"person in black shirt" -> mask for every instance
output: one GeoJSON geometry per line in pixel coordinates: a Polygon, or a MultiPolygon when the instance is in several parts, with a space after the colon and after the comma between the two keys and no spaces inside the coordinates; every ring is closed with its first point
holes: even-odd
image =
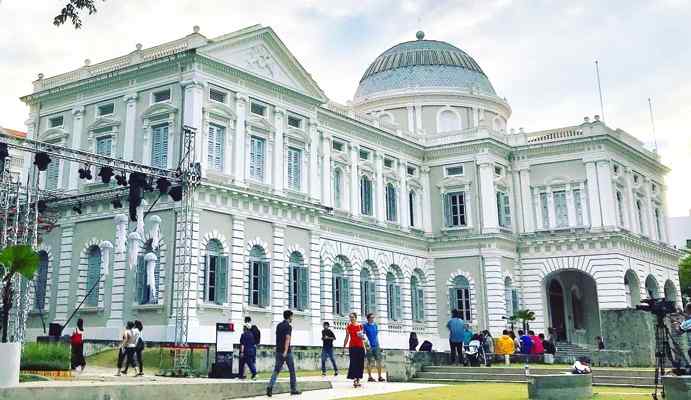
{"type": "Polygon", "coordinates": [[[334,358],[333,349],[333,343],[335,339],[335,335],[329,328],[330,326],[328,322],[324,322],[323,325],[322,336],[323,346],[321,356],[321,364],[322,376],[326,376],[326,362],[327,358],[330,359],[334,370],[334,376],[338,376],[338,369],[334,358]]]}
{"type": "Polygon", "coordinates": [[[251,323],[251,317],[247,316],[243,319],[246,325],[250,324],[250,330],[251,332],[254,336],[255,341],[254,342],[257,347],[260,343],[261,334],[259,329],[256,325],[252,324],[251,323]]]}
{"type": "Polygon", "coordinates": [[[270,380],[268,384],[266,393],[268,397],[272,397],[272,391],[277,379],[278,375],[281,371],[284,363],[287,365],[290,377],[290,391],[291,395],[298,395],[302,393],[297,388],[297,384],[294,363],[290,345],[292,330],[291,324],[293,312],[286,309],[283,313],[284,321],[278,324],[276,328],[276,345],[275,366],[270,380]]]}

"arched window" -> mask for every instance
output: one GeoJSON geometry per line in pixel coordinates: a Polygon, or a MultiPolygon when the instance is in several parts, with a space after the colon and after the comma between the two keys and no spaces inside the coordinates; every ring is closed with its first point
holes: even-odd
{"type": "Polygon", "coordinates": [[[617,190],[616,192],[617,212],[618,223],[620,226],[624,226],[624,213],[623,196],[622,192],[617,190]]]}
{"type": "Polygon", "coordinates": [[[651,275],[649,275],[646,279],[645,284],[646,292],[649,298],[658,298],[659,296],[659,287],[656,279],[651,275]]]}
{"type": "Polygon", "coordinates": [[[338,316],[347,316],[350,310],[350,283],[347,277],[346,277],[344,268],[341,264],[337,263],[333,265],[332,279],[333,313],[338,316]]]}
{"type": "Polygon", "coordinates": [[[641,234],[645,234],[645,227],[643,213],[643,206],[641,200],[636,200],[636,206],[638,221],[639,226],[639,230],[641,234]]]}
{"type": "Polygon", "coordinates": [[[88,252],[88,264],[86,288],[86,293],[91,292],[86,299],[85,304],[91,307],[97,307],[99,298],[99,284],[101,272],[101,252],[99,246],[91,246],[88,252]]]}
{"type": "Polygon", "coordinates": [[[304,263],[303,256],[298,252],[292,252],[289,259],[289,308],[302,311],[308,309],[309,278],[308,271],[304,263]]]}
{"type": "Polygon", "coordinates": [[[388,183],[386,187],[386,213],[387,221],[392,222],[397,222],[397,200],[396,189],[392,183],[388,183]]]}
{"type": "Polygon", "coordinates": [[[39,260],[39,265],[36,277],[35,284],[35,290],[34,309],[38,311],[44,311],[45,307],[46,294],[47,280],[48,276],[49,260],[47,252],[43,251],[38,252],[39,260]]]}
{"type": "Polygon", "coordinates": [[[415,191],[414,190],[410,190],[408,195],[409,199],[408,199],[410,226],[415,227],[417,226],[417,222],[416,213],[415,211],[417,206],[417,196],[415,191]]]}
{"type": "Polygon", "coordinates": [[[671,280],[667,280],[664,285],[665,299],[669,301],[676,302],[677,300],[677,295],[676,288],[674,284],[671,280]]]}
{"type": "Polygon", "coordinates": [[[343,174],[341,168],[335,168],[333,174],[333,187],[334,207],[338,209],[342,208],[342,201],[343,179],[343,174]]]}
{"type": "Polygon", "coordinates": [[[453,285],[449,290],[450,310],[458,309],[463,319],[467,321],[471,321],[472,314],[471,311],[471,300],[470,285],[467,279],[463,276],[459,275],[454,278],[453,285]]]}
{"type": "Polygon", "coordinates": [[[227,256],[222,256],[223,248],[221,243],[217,240],[210,240],[207,245],[206,249],[204,283],[205,283],[204,298],[207,302],[219,304],[223,304],[227,302],[228,262],[227,256]]]}
{"type": "Polygon", "coordinates": [[[270,288],[269,281],[270,276],[269,263],[264,250],[261,246],[256,245],[252,247],[249,256],[249,269],[248,304],[260,307],[269,307],[269,292],[270,288]]]}
{"type": "Polygon", "coordinates": [[[397,321],[401,320],[401,289],[393,273],[389,272],[386,277],[387,285],[387,296],[388,316],[389,320],[393,321],[397,321]]]}
{"type": "Polygon", "coordinates": [[[411,304],[413,321],[418,322],[424,322],[424,292],[419,280],[417,276],[413,275],[411,278],[411,304]]]}
{"type": "Polygon", "coordinates": [[[640,293],[639,282],[637,277],[634,271],[628,270],[624,277],[625,293],[627,306],[632,308],[640,303],[640,293]]]}
{"type": "Polygon", "coordinates": [[[456,113],[450,110],[444,110],[439,114],[438,121],[439,125],[438,128],[438,132],[446,132],[460,130],[461,128],[459,119],[456,113]]]}
{"type": "Polygon", "coordinates": [[[373,215],[372,198],[372,181],[365,174],[361,178],[361,183],[360,187],[361,195],[361,213],[364,215],[371,216],[373,215]]]}
{"type": "Polygon", "coordinates": [[[517,288],[513,287],[512,279],[509,277],[505,277],[505,292],[506,312],[506,316],[510,317],[516,314],[519,310],[519,305],[518,292],[517,288]]]}
{"type": "Polygon", "coordinates": [[[360,273],[361,302],[361,312],[363,317],[366,317],[367,314],[376,312],[376,283],[372,277],[369,270],[367,268],[363,268],[360,273]]]}
{"type": "MultiPolygon", "coordinates": [[[[156,251],[154,254],[156,255],[156,261],[154,269],[154,277],[153,282],[149,282],[150,278],[148,274],[147,268],[145,260],[145,255],[141,255],[138,257],[138,261],[136,269],[136,302],[139,304],[158,304],[158,290],[160,282],[160,265],[161,261],[160,252],[156,251]]],[[[211,289],[212,291],[217,292],[218,284],[214,282],[211,289]]],[[[217,277],[217,264],[215,264],[212,273],[217,277]]],[[[209,267],[208,258],[205,264],[205,271],[210,271],[209,267]]],[[[208,301],[215,301],[206,299],[206,288],[208,288],[208,283],[205,287],[205,299],[208,301]]]]}
{"type": "Polygon", "coordinates": [[[394,122],[392,117],[390,114],[386,113],[381,113],[379,116],[379,121],[381,125],[385,125],[386,124],[390,125],[394,122]]]}

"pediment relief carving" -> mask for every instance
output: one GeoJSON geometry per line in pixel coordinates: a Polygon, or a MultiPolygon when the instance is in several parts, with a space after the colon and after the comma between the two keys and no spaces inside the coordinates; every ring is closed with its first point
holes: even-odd
{"type": "Polygon", "coordinates": [[[306,144],[310,143],[310,138],[308,134],[303,130],[294,128],[293,127],[289,127],[286,132],[285,135],[296,140],[303,142],[306,144]]]}
{"type": "Polygon", "coordinates": [[[65,129],[61,128],[50,128],[43,132],[40,137],[40,141],[49,142],[53,141],[62,140],[68,137],[69,133],[65,129]]]}
{"type": "Polygon", "coordinates": [[[107,117],[98,117],[93,123],[88,126],[87,130],[92,131],[104,128],[120,126],[121,122],[119,120],[107,117]]]}
{"type": "Polygon", "coordinates": [[[385,170],[383,174],[384,178],[389,180],[398,181],[399,179],[399,178],[398,174],[391,170],[385,170]]]}
{"type": "Polygon", "coordinates": [[[461,176],[462,177],[447,177],[442,179],[437,185],[441,190],[452,188],[468,188],[472,184],[472,180],[461,176]]]}
{"type": "Polygon", "coordinates": [[[147,108],[142,115],[142,119],[148,119],[159,115],[177,113],[178,108],[168,103],[156,103],[147,108]]]}
{"type": "Polygon", "coordinates": [[[265,118],[259,117],[252,115],[250,115],[247,120],[246,123],[248,127],[265,131],[271,133],[275,132],[275,126],[271,123],[265,118]]]}
{"type": "Polygon", "coordinates": [[[332,152],[332,153],[331,157],[334,162],[338,162],[346,165],[350,163],[349,159],[344,153],[340,152],[332,152]]]}
{"type": "Polygon", "coordinates": [[[208,115],[206,116],[213,114],[225,119],[231,120],[233,121],[237,119],[236,115],[232,108],[227,105],[214,102],[215,103],[207,103],[204,107],[204,112],[208,115]]]}

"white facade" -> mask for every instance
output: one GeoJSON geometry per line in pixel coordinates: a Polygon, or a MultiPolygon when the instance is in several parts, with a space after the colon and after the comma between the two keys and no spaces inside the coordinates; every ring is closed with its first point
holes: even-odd
{"type": "MultiPolygon", "coordinates": [[[[198,128],[196,157],[202,164],[205,181],[198,198],[198,222],[192,240],[200,262],[194,267],[190,317],[190,341],[214,341],[213,323],[252,315],[268,339],[284,308],[296,308],[295,337],[298,344],[319,344],[321,321],[328,320],[341,330],[348,311],[376,311],[386,347],[406,347],[409,331],[443,346],[450,307],[460,308],[474,329],[489,329],[496,334],[508,326],[504,318],[525,307],[536,312],[535,331],[557,326],[566,341],[586,342],[599,331],[599,310],[632,306],[650,287],[680,299],[676,264],[680,254],[668,245],[664,176],[668,169],[631,134],[607,127],[598,117],[574,126],[538,132],[505,132],[511,110],[470,55],[446,43],[419,39],[392,47],[374,61],[363,77],[351,107],[331,103],[270,28],[255,26],[210,40],[196,30],[185,38],[149,49],[140,48],[120,58],[34,82],[34,93],[23,98],[31,108],[28,130],[30,137],[169,168],[177,165],[182,125],[198,128]]],[[[124,320],[148,318],[147,338],[165,340],[171,336],[170,297],[174,290],[172,249],[179,243],[172,215],[174,204],[163,200],[154,209],[161,222],[146,221],[146,236],[160,229],[161,241],[155,299],[143,301],[137,283],[146,278],[126,268],[126,253],[114,255],[112,275],[99,284],[98,300],[86,311],[96,337],[115,338],[124,320]]],[[[89,283],[89,262],[99,242],[115,239],[114,213],[108,204],[92,204],[80,216],[64,210],[59,228],[44,238],[44,246],[52,248],[46,312],[53,320],[64,321],[89,283]]],[[[65,162],[53,177],[53,184],[64,190],[92,190],[99,185],[78,180],[77,165],[65,162]]]]}
{"type": "Polygon", "coordinates": [[[669,243],[679,249],[687,249],[691,248],[691,211],[689,216],[677,217],[668,217],[669,233],[669,243]]]}

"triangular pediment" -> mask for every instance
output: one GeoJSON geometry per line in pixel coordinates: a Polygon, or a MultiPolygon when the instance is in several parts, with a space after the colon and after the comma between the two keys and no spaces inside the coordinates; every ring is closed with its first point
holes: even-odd
{"type": "Polygon", "coordinates": [[[251,27],[213,39],[205,46],[198,49],[198,53],[205,56],[262,78],[273,83],[292,89],[322,101],[326,101],[326,97],[321,89],[290,52],[271,28],[256,25],[251,27]]]}

